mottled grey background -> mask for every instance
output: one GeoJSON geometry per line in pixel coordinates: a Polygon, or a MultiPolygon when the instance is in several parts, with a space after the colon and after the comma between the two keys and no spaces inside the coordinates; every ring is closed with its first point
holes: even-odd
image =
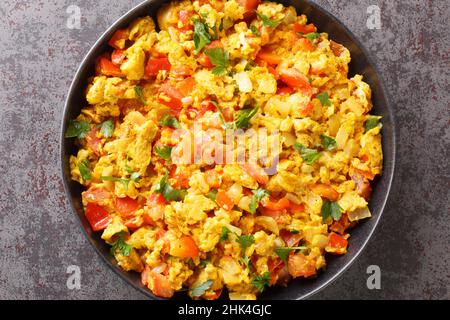
{"type": "MultiPolygon", "coordinates": [[[[94,1],[56,0],[2,0],[0,4],[0,240],[0,299],[141,299],[146,298],[117,277],[99,258],[83,236],[65,197],[59,171],[58,139],[64,100],[73,76],[81,60],[103,31],[120,16],[137,4],[140,0],[98,0],[94,1]],[[73,264],[80,266],[82,273],[82,289],[71,291],[66,288],[66,267],[73,264]],[[69,30],[66,26],[68,5],[79,5],[82,15],[82,30],[69,30]]],[[[402,0],[366,0],[362,1],[318,0],[319,4],[328,9],[352,30],[373,54],[392,98],[399,127],[397,174],[393,192],[381,223],[365,251],[351,268],[338,280],[313,298],[319,299],[412,299],[450,299],[450,263],[449,148],[450,103],[449,94],[450,38],[449,31],[450,6],[448,0],[402,0]],[[382,289],[370,291],[366,287],[366,267],[373,264],[380,265],[382,272],[382,289]],[[372,3],[380,6],[382,14],[382,30],[368,30],[366,9],[372,3]]]]}

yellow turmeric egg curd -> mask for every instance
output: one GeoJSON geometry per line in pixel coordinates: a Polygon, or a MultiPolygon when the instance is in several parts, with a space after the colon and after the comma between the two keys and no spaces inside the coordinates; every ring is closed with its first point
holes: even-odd
{"type": "Polygon", "coordinates": [[[194,299],[217,299],[223,294],[232,299],[256,299],[259,293],[274,285],[289,285],[290,279],[317,277],[326,264],[325,254],[344,255],[351,240],[348,230],[359,220],[372,217],[368,205],[372,180],[382,173],[381,118],[369,114],[372,107],[371,90],[360,75],[348,78],[349,50],[330,39],[293,8],[276,3],[254,0],[208,0],[190,1],[170,2],[159,10],[156,23],[149,17],[138,18],[125,29],[117,30],[109,41],[110,49],[97,59],[95,72],[86,90],[87,103],[79,116],[68,124],[66,138],[77,138],[78,152],[70,158],[71,177],[85,187],[82,197],[86,217],[95,233],[99,231],[122,269],[140,273],[143,284],[156,296],[170,298],[178,291],[185,291],[194,299]]]}

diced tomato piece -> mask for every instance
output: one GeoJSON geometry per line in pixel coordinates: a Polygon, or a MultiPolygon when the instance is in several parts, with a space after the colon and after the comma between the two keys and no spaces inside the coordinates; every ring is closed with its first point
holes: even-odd
{"type": "Polygon", "coordinates": [[[310,188],[313,192],[321,196],[322,197],[327,199],[331,201],[337,201],[339,198],[339,193],[331,186],[326,184],[322,184],[318,183],[318,184],[311,185],[310,188]]]}
{"type": "Polygon", "coordinates": [[[243,6],[246,10],[247,11],[251,11],[255,10],[258,6],[260,2],[260,0],[238,0],[239,4],[243,6]]]}
{"type": "Polygon", "coordinates": [[[98,204],[89,202],[86,207],[85,212],[86,217],[90,224],[94,232],[95,231],[99,231],[104,229],[112,222],[112,218],[106,209],[98,204]]]}
{"type": "Polygon", "coordinates": [[[288,217],[287,216],[287,211],[285,210],[271,210],[267,208],[260,206],[258,209],[259,213],[263,216],[266,216],[271,217],[275,220],[277,224],[281,224],[285,223],[288,217]]]}
{"type": "Polygon", "coordinates": [[[334,221],[332,225],[330,226],[330,230],[336,233],[343,235],[348,227],[350,227],[351,223],[349,220],[348,216],[345,212],[338,221],[334,221]]]}
{"type": "Polygon", "coordinates": [[[215,300],[219,299],[222,293],[222,289],[217,289],[219,290],[215,290],[213,294],[206,293],[204,297],[207,300],[215,300]]]}
{"type": "Polygon", "coordinates": [[[222,113],[223,117],[226,122],[230,122],[234,121],[234,108],[228,107],[226,107],[222,109],[222,113]]]}
{"type": "Polygon", "coordinates": [[[130,229],[137,229],[143,226],[145,221],[144,220],[142,216],[135,216],[137,217],[132,217],[124,222],[125,226],[130,229]]]}
{"type": "Polygon", "coordinates": [[[348,242],[346,239],[339,235],[335,233],[330,233],[329,238],[329,243],[328,245],[333,249],[329,251],[329,252],[337,254],[345,254],[347,251],[348,242]]]}
{"type": "Polygon", "coordinates": [[[192,258],[192,259],[196,258],[199,254],[199,250],[194,240],[189,236],[184,236],[171,242],[170,247],[170,255],[181,258],[192,258]]]}
{"type": "Polygon", "coordinates": [[[267,174],[264,169],[255,164],[251,164],[247,163],[241,165],[242,169],[245,171],[259,183],[264,185],[268,183],[269,179],[268,175],[267,174]]]}
{"type": "Polygon", "coordinates": [[[305,211],[305,207],[304,204],[296,204],[292,202],[290,202],[290,207],[289,205],[288,211],[294,214],[303,212],[305,211]]]}
{"type": "Polygon", "coordinates": [[[291,231],[283,229],[283,230],[280,231],[280,235],[288,247],[295,247],[298,245],[302,238],[302,235],[299,233],[292,233],[291,231]]]}
{"type": "Polygon", "coordinates": [[[317,31],[317,29],[313,24],[303,25],[299,23],[295,23],[293,26],[294,31],[297,32],[304,34],[306,34],[313,33],[317,31]]]}
{"type": "MultiPolygon", "coordinates": [[[[375,178],[375,174],[374,174],[369,170],[362,170],[355,168],[354,167],[355,172],[357,172],[364,176],[365,178],[369,180],[373,180],[375,178]]],[[[364,162],[368,161],[368,159],[364,161],[364,162]]],[[[364,155],[362,158],[365,158],[364,155]]],[[[368,158],[367,155],[366,157],[368,158]]],[[[360,159],[362,160],[364,159],[360,159]]]]}
{"type": "Polygon", "coordinates": [[[178,17],[181,22],[183,26],[180,28],[178,28],[179,30],[184,31],[192,30],[193,28],[193,27],[190,23],[191,17],[192,17],[194,13],[192,11],[186,10],[180,10],[178,13],[178,17]]]}
{"type": "Polygon", "coordinates": [[[220,187],[221,183],[221,177],[217,171],[212,169],[205,172],[205,177],[206,181],[210,188],[214,188],[216,189],[220,187]]]}
{"type": "Polygon", "coordinates": [[[294,91],[294,89],[288,86],[283,86],[285,87],[279,87],[277,90],[277,94],[280,95],[289,95],[293,93],[294,91]]]}
{"type": "Polygon", "coordinates": [[[176,77],[186,77],[191,76],[194,72],[195,70],[191,67],[187,65],[179,65],[177,66],[172,66],[171,71],[172,74],[176,77]]]}
{"type": "Polygon", "coordinates": [[[125,197],[123,198],[116,198],[115,205],[120,214],[125,217],[128,217],[140,208],[138,201],[129,197],[125,197]]]}
{"type": "Polygon", "coordinates": [[[119,67],[113,63],[108,59],[105,57],[100,57],[97,63],[98,63],[98,68],[99,72],[103,75],[115,77],[123,77],[123,74],[119,67]]]}
{"type": "Polygon", "coordinates": [[[167,57],[162,57],[164,58],[153,58],[149,59],[145,69],[145,73],[148,77],[152,77],[157,75],[160,70],[163,70],[170,71],[171,67],[171,65],[167,57]]]}
{"type": "Polygon", "coordinates": [[[88,202],[102,203],[111,199],[111,194],[107,189],[95,187],[83,192],[82,197],[88,202]]]}
{"type": "Polygon", "coordinates": [[[290,201],[286,198],[285,197],[278,200],[274,200],[269,197],[266,197],[261,200],[261,205],[266,208],[270,210],[283,210],[287,209],[290,205],[290,201]]]}
{"type": "Polygon", "coordinates": [[[159,97],[159,102],[173,109],[178,111],[182,109],[182,101],[183,96],[179,90],[167,83],[161,86],[159,92],[160,92],[159,97]]]}
{"type": "Polygon", "coordinates": [[[270,74],[271,72],[272,76],[273,74],[274,76],[277,81],[280,77],[279,73],[278,72],[274,67],[269,65],[268,67],[267,65],[267,68],[270,74]]]}
{"type": "MultiPolygon", "coordinates": [[[[170,298],[174,295],[174,291],[171,286],[171,284],[167,276],[157,273],[149,269],[146,273],[146,279],[141,281],[146,283],[150,290],[157,296],[164,298],[170,298]]],[[[141,276],[144,277],[144,275],[141,276]]]]}
{"type": "Polygon", "coordinates": [[[147,205],[150,206],[161,205],[165,205],[166,202],[165,199],[162,194],[158,193],[159,194],[154,194],[150,195],[150,196],[147,201],[147,205]]]}
{"type": "Polygon", "coordinates": [[[282,60],[280,56],[267,49],[261,49],[258,53],[256,58],[266,62],[270,65],[277,65],[281,63],[283,61],[282,60]]]}
{"type": "Polygon", "coordinates": [[[294,50],[306,51],[310,52],[315,50],[315,46],[314,45],[311,41],[306,38],[300,37],[296,43],[295,42],[294,50]]]}
{"type": "Polygon", "coordinates": [[[288,266],[289,272],[294,278],[301,277],[306,277],[304,278],[310,277],[316,274],[315,263],[314,261],[308,261],[306,257],[301,253],[299,253],[289,256],[288,262],[288,266]]]}
{"type": "Polygon", "coordinates": [[[112,37],[108,43],[110,46],[116,49],[124,49],[125,45],[125,42],[128,38],[128,31],[125,29],[119,29],[119,30],[115,32],[115,33],[112,37]]]}
{"type": "Polygon", "coordinates": [[[277,282],[278,276],[280,269],[284,268],[284,263],[281,259],[277,258],[269,258],[268,265],[268,270],[270,274],[270,284],[273,285],[277,282]]]}
{"type": "Polygon", "coordinates": [[[85,139],[86,139],[86,142],[89,149],[94,152],[95,155],[100,156],[100,152],[101,140],[97,135],[98,131],[96,128],[94,128],[90,130],[85,139]]]}
{"type": "Polygon", "coordinates": [[[311,102],[307,104],[306,107],[305,107],[301,110],[301,114],[306,117],[306,115],[307,117],[314,108],[314,106],[311,102]]]}
{"type": "Polygon", "coordinates": [[[310,82],[309,84],[309,79],[298,70],[294,68],[283,70],[280,77],[281,81],[282,81],[287,85],[298,90],[304,94],[308,96],[312,96],[312,88],[310,82]]]}
{"type": "Polygon", "coordinates": [[[201,53],[198,58],[198,63],[204,67],[210,69],[214,67],[210,59],[205,53],[201,53]]]}
{"type": "Polygon", "coordinates": [[[181,94],[185,97],[190,95],[194,89],[196,85],[196,81],[194,77],[189,77],[181,81],[177,84],[177,87],[181,94]]]}
{"type": "Polygon", "coordinates": [[[111,56],[111,60],[113,64],[117,65],[121,65],[125,58],[126,58],[125,51],[126,50],[116,49],[112,52],[111,56]]]}
{"type": "Polygon", "coordinates": [[[233,209],[234,205],[233,201],[232,200],[225,191],[221,190],[217,193],[216,197],[216,201],[218,205],[222,208],[227,211],[231,211],[233,209]]]}
{"type": "Polygon", "coordinates": [[[170,171],[170,178],[174,179],[176,181],[173,186],[173,187],[178,188],[185,188],[183,189],[189,188],[189,176],[186,175],[184,171],[179,170],[178,171],[176,167],[173,167],[170,171]]]}

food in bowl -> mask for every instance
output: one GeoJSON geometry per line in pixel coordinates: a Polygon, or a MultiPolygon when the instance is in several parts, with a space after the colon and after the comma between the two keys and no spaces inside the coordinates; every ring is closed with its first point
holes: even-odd
{"type": "Polygon", "coordinates": [[[157,16],[157,24],[149,17],[139,18],[123,29],[117,30],[109,41],[110,49],[97,59],[95,76],[90,79],[86,92],[87,103],[79,116],[68,124],[66,138],[77,138],[78,152],[70,158],[71,177],[86,188],[82,195],[86,218],[94,232],[99,232],[122,269],[140,273],[143,284],[156,296],[169,298],[179,291],[186,291],[193,299],[216,299],[227,292],[230,299],[254,299],[271,285],[288,285],[291,278],[315,278],[326,265],[325,254],[345,255],[350,239],[349,229],[360,220],[372,216],[367,204],[371,194],[371,181],[382,173],[381,118],[372,114],[371,89],[359,74],[349,78],[350,51],[343,46],[331,40],[292,8],[273,2],[204,0],[172,2],[161,8],[157,16]]]}

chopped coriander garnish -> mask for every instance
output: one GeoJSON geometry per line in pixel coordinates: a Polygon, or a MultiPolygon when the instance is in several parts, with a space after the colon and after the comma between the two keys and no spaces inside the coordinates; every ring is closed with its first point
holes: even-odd
{"type": "Polygon", "coordinates": [[[182,201],[186,195],[186,190],[182,190],[174,189],[168,182],[168,175],[166,174],[157,184],[155,190],[156,193],[158,193],[162,194],[164,198],[168,201],[182,201]]]}
{"type": "Polygon", "coordinates": [[[306,147],[299,143],[295,143],[294,146],[294,147],[301,155],[301,156],[306,163],[310,165],[314,163],[316,160],[320,158],[321,154],[315,150],[313,149],[306,148],[306,147]]]}
{"type": "Polygon", "coordinates": [[[145,99],[143,94],[142,87],[138,86],[136,86],[135,85],[134,90],[137,96],[141,102],[142,104],[146,105],[147,103],[145,99]]]}
{"type": "Polygon", "coordinates": [[[156,146],[155,148],[155,152],[162,158],[167,161],[171,159],[171,157],[172,147],[166,146],[156,146]]]}
{"type": "Polygon", "coordinates": [[[118,249],[120,253],[123,256],[129,256],[133,247],[125,242],[125,233],[123,232],[121,232],[117,234],[118,236],[117,240],[114,242],[111,248],[111,253],[113,256],[118,249]]]}
{"type": "Polygon", "coordinates": [[[216,201],[216,198],[218,190],[217,189],[213,189],[211,190],[210,190],[206,196],[208,197],[206,198],[212,199],[210,200],[216,201]]]}
{"type": "Polygon", "coordinates": [[[112,137],[114,130],[114,121],[111,119],[104,121],[100,126],[100,132],[104,137],[108,138],[112,137]]]}
{"type": "Polygon", "coordinates": [[[203,21],[201,20],[197,20],[195,21],[194,22],[194,36],[193,36],[195,47],[196,53],[199,53],[204,47],[210,43],[212,39],[210,34],[209,33],[208,29],[209,29],[208,25],[203,21]]]}
{"type": "Polygon", "coordinates": [[[181,127],[177,119],[174,117],[168,114],[166,114],[159,122],[158,124],[162,126],[170,127],[174,129],[178,129],[181,128],[181,127]]]}
{"type": "Polygon", "coordinates": [[[328,136],[324,135],[322,135],[320,136],[322,145],[328,150],[331,151],[335,149],[337,145],[336,140],[328,136]]]}
{"type": "Polygon", "coordinates": [[[299,231],[294,229],[290,230],[291,234],[299,234],[299,231]]]}
{"type": "Polygon", "coordinates": [[[277,21],[269,19],[266,15],[256,12],[258,18],[262,20],[263,26],[274,28],[276,28],[281,22],[282,21],[277,21]]]}
{"type": "Polygon", "coordinates": [[[197,287],[193,288],[191,291],[191,295],[194,297],[199,297],[203,295],[211,286],[213,283],[213,281],[212,280],[208,280],[206,281],[197,287]]]}
{"type": "Polygon", "coordinates": [[[365,133],[366,133],[372,129],[378,126],[380,122],[381,116],[377,116],[369,115],[365,123],[365,133]]]}
{"type": "Polygon", "coordinates": [[[91,180],[92,176],[90,168],[90,164],[88,160],[78,161],[77,165],[80,172],[80,174],[84,181],[91,180]]]}
{"type": "Polygon", "coordinates": [[[329,96],[327,92],[322,92],[315,97],[321,102],[322,106],[331,106],[331,101],[329,100],[329,96]]]}
{"type": "Polygon", "coordinates": [[[250,28],[251,31],[254,35],[259,36],[260,36],[260,33],[258,29],[255,25],[251,25],[250,28]]]}
{"type": "Polygon", "coordinates": [[[251,233],[250,235],[244,235],[238,236],[237,241],[240,245],[243,253],[245,254],[246,249],[252,245],[255,242],[254,237],[251,233]]]}
{"type": "Polygon", "coordinates": [[[222,229],[220,239],[220,241],[224,241],[228,240],[229,234],[231,232],[227,227],[223,226],[222,229]]]}
{"type": "Polygon", "coordinates": [[[235,124],[237,128],[246,129],[250,128],[250,121],[257,113],[259,109],[257,106],[256,108],[250,109],[244,109],[237,111],[236,116],[235,124]]]}
{"type": "Polygon", "coordinates": [[[319,38],[320,36],[320,34],[316,32],[312,32],[314,33],[309,33],[304,36],[309,40],[312,41],[319,38]]]}
{"type": "Polygon", "coordinates": [[[336,221],[337,221],[341,218],[343,210],[337,202],[332,202],[325,200],[323,203],[321,210],[323,220],[325,220],[330,216],[336,221]]]}
{"type": "Polygon", "coordinates": [[[258,190],[253,190],[253,194],[249,207],[251,213],[256,213],[256,211],[259,205],[259,202],[264,198],[269,196],[269,192],[267,190],[261,189],[256,189],[258,190]]]}
{"type": "Polygon", "coordinates": [[[90,130],[90,126],[88,122],[84,121],[82,121],[70,120],[66,131],[65,136],[67,138],[71,138],[75,137],[79,139],[84,139],[89,132],[90,130]]]}
{"type": "Polygon", "coordinates": [[[210,58],[211,63],[216,67],[212,69],[212,73],[217,76],[221,76],[226,74],[226,68],[228,67],[229,63],[229,56],[228,52],[221,48],[213,48],[205,50],[205,54],[210,58]]]}
{"type": "Polygon", "coordinates": [[[265,291],[265,287],[269,287],[270,285],[270,274],[269,272],[265,272],[263,276],[256,275],[254,279],[253,277],[252,284],[261,292],[265,291]]]}
{"type": "Polygon", "coordinates": [[[308,248],[303,246],[302,246],[300,247],[283,247],[277,248],[276,247],[275,252],[280,258],[283,262],[287,263],[288,257],[290,253],[291,252],[295,250],[304,250],[308,248]]]}
{"type": "Polygon", "coordinates": [[[248,256],[244,255],[240,260],[247,268],[251,268],[250,267],[252,264],[250,258],[248,256]]]}
{"type": "Polygon", "coordinates": [[[127,190],[130,182],[131,181],[132,181],[136,183],[139,183],[141,174],[136,172],[135,172],[131,174],[130,178],[121,178],[109,176],[101,176],[100,178],[104,181],[121,182],[125,187],[127,190]]]}

